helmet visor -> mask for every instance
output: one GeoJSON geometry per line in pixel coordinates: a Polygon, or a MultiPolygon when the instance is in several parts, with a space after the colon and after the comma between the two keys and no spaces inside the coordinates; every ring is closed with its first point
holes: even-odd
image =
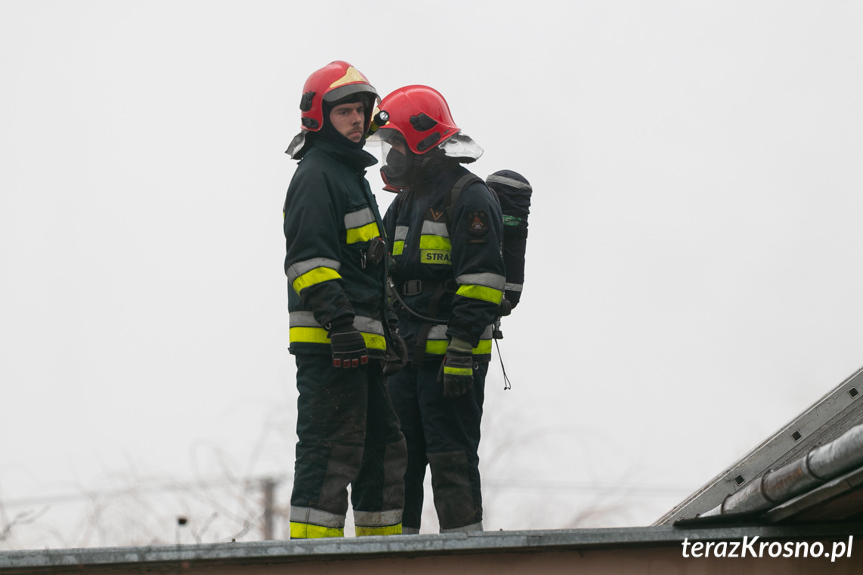
{"type": "Polygon", "coordinates": [[[382,163],[381,171],[385,177],[388,183],[398,186],[409,186],[409,175],[411,163],[409,159],[410,150],[404,137],[396,130],[389,128],[382,128],[375,132],[368,140],[374,142],[380,142],[382,163]]]}
{"type": "Polygon", "coordinates": [[[408,165],[408,159],[407,155],[410,151],[404,136],[396,130],[391,128],[381,128],[368,138],[368,142],[374,143],[379,142],[381,146],[381,156],[383,160],[383,168],[388,165],[397,170],[402,169],[408,165]]]}

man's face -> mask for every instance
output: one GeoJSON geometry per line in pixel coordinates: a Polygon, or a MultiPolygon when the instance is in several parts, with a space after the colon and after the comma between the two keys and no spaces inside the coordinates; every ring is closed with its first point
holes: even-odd
{"type": "Polygon", "coordinates": [[[359,142],[363,137],[365,122],[364,105],[360,102],[339,105],[333,108],[330,113],[329,119],[334,128],[342,135],[353,142],[359,142]]]}

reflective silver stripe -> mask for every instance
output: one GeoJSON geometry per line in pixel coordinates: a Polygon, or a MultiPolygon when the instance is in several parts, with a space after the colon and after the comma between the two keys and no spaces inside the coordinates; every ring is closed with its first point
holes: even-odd
{"type": "Polygon", "coordinates": [[[439,533],[447,533],[470,532],[482,532],[483,528],[482,521],[473,524],[457,528],[453,528],[447,529],[441,528],[439,533]]]}
{"type": "MultiPolygon", "coordinates": [[[[448,326],[446,325],[433,325],[429,330],[427,337],[430,340],[444,340],[448,339],[446,333],[448,326]]],[[[480,337],[481,340],[487,340],[492,338],[493,329],[493,325],[487,325],[480,337]]]]}
{"type": "Polygon", "coordinates": [[[456,278],[456,283],[460,285],[479,285],[503,291],[506,281],[505,276],[491,273],[479,273],[477,274],[464,274],[456,278]]]}
{"type": "Polygon", "coordinates": [[[394,241],[404,241],[407,237],[409,231],[409,227],[405,226],[397,226],[395,230],[394,241]]]}
{"type": "Polygon", "coordinates": [[[447,325],[433,325],[428,332],[427,339],[434,340],[446,340],[447,338],[446,333],[447,329],[447,325]]]}
{"type": "Polygon", "coordinates": [[[502,176],[490,175],[485,182],[489,184],[493,183],[497,183],[518,189],[523,189],[532,190],[532,188],[529,184],[510,178],[502,176]]]}
{"type": "Polygon", "coordinates": [[[288,268],[287,273],[288,279],[291,284],[299,277],[318,267],[324,267],[333,269],[337,271],[340,269],[341,263],[336,260],[325,258],[313,258],[311,259],[297,262],[288,268]]]}
{"type": "Polygon", "coordinates": [[[374,334],[384,336],[384,331],[382,322],[365,316],[355,316],[353,324],[360,332],[374,334]]]}
{"type": "Polygon", "coordinates": [[[420,531],[419,528],[415,528],[402,526],[402,533],[403,535],[408,534],[419,534],[420,531]]]}
{"type": "Polygon", "coordinates": [[[289,319],[290,327],[323,327],[315,319],[313,313],[309,311],[297,311],[289,313],[289,319]]]}
{"type": "Polygon", "coordinates": [[[290,522],[302,523],[331,528],[343,528],[345,523],[345,516],[332,513],[317,509],[291,506],[290,511],[290,522]]]}
{"type": "MultiPolygon", "coordinates": [[[[431,327],[427,336],[425,353],[436,355],[441,355],[445,354],[449,342],[446,334],[447,326],[443,325],[435,325],[431,327]]],[[[477,345],[473,349],[473,353],[477,355],[487,355],[491,353],[491,346],[493,325],[488,325],[484,330],[477,345]]]]}
{"type": "Polygon", "coordinates": [[[505,290],[512,291],[516,291],[520,292],[523,291],[523,284],[506,283],[505,286],[505,290]]]}
{"type": "Polygon", "coordinates": [[[402,520],[402,509],[377,512],[362,511],[354,510],[353,514],[355,525],[365,527],[380,527],[400,524],[402,520]]]}
{"type": "Polygon", "coordinates": [[[358,228],[376,221],[371,208],[366,208],[359,211],[346,214],[344,217],[344,222],[347,229],[358,228]]]}
{"type": "Polygon", "coordinates": [[[422,235],[434,235],[442,237],[449,238],[449,236],[446,224],[442,222],[424,221],[421,232],[422,235]]]}
{"type": "MultiPolygon", "coordinates": [[[[383,336],[385,332],[381,321],[364,316],[354,316],[353,325],[361,332],[383,336]]],[[[290,327],[316,327],[320,328],[324,327],[314,318],[313,312],[307,311],[296,311],[289,314],[289,319],[290,327]]]]}

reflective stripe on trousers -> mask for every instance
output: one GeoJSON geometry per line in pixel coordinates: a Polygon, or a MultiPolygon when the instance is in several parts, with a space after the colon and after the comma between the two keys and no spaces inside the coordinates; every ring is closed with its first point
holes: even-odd
{"type": "MultiPolygon", "coordinates": [[[[345,517],[327,513],[316,509],[296,507],[291,506],[290,539],[307,538],[343,537],[345,517]]],[[[402,509],[382,512],[374,512],[354,511],[355,532],[356,536],[368,536],[402,534],[401,521],[402,509]]]]}
{"type": "Polygon", "coordinates": [[[390,534],[400,532],[404,493],[403,475],[406,463],[406,446],[387,393],[380,363],[374,360],[366,366],[348,370],[334,368],[328,355],[296,355],[298,392],[297,442],[293,492],[291,496],[291,536],[298,538],[342,536],[348,504],[347,486],[351,485],[351,500],[358,534],[390,534]]]}
{"type": "Polygon", "coordinates": [[[290,538],[309,538],[342,537],[344,533],[345,516],[311,508],[291,506],[290,513],[290,538]]]}
{"type": "Polygon", "coordinates": [[[434,499],[441,530],[476,530],[482,525],[482,500],[478,453],[485,378],[489,364],[481,363],[474,371],[474,386],[467,394],[456,398],[444,398],[437,376],[442,361],[429,358],[419,367],[410,365],[388,378],[387,386],[406,438],[408,450],[408,465],[405,475],[405,503],[402,533],[417,533],[420,527],[424,496],[424,480],[427,466],[431,468],[434,499]]]}
{"type": "Polygon", "coordinates": [[[379,512],[373,512],[361,511],[354,509],[355,535],[360,536],[387,535],[402,534],[402,509],[379,512]]]}

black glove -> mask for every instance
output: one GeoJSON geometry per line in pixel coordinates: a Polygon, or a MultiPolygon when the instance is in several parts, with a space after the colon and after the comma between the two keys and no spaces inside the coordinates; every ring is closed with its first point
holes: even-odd
{"type": "Polygon", "coordinates": [[[408,357],[408,352],[406,344],[399,332],[397,327],[390,326],[390,332],[395,358],[388,357],[383,366],[383,375],[388,376],[393,375],[402,369],[407,365],[408,357]]]}
{"type": "Polygon", "coordinates": [[[331,340],[333,363],[333,367],[350,368],[355,368],[359,366],[368,364],[368,352],[363,338],[359,331],[350,323],[340,325],[331,327],[329,335],[331,340]]]}
{"type": "Polygon", "coordinates": [[[448,346],[446,355],[442,363],[438,376],[438,382],[443,382],[443,396],[451,398],[463,395],[473,387],[473,356],[470,344],[457,338],[453,338],[448,346]]]}

